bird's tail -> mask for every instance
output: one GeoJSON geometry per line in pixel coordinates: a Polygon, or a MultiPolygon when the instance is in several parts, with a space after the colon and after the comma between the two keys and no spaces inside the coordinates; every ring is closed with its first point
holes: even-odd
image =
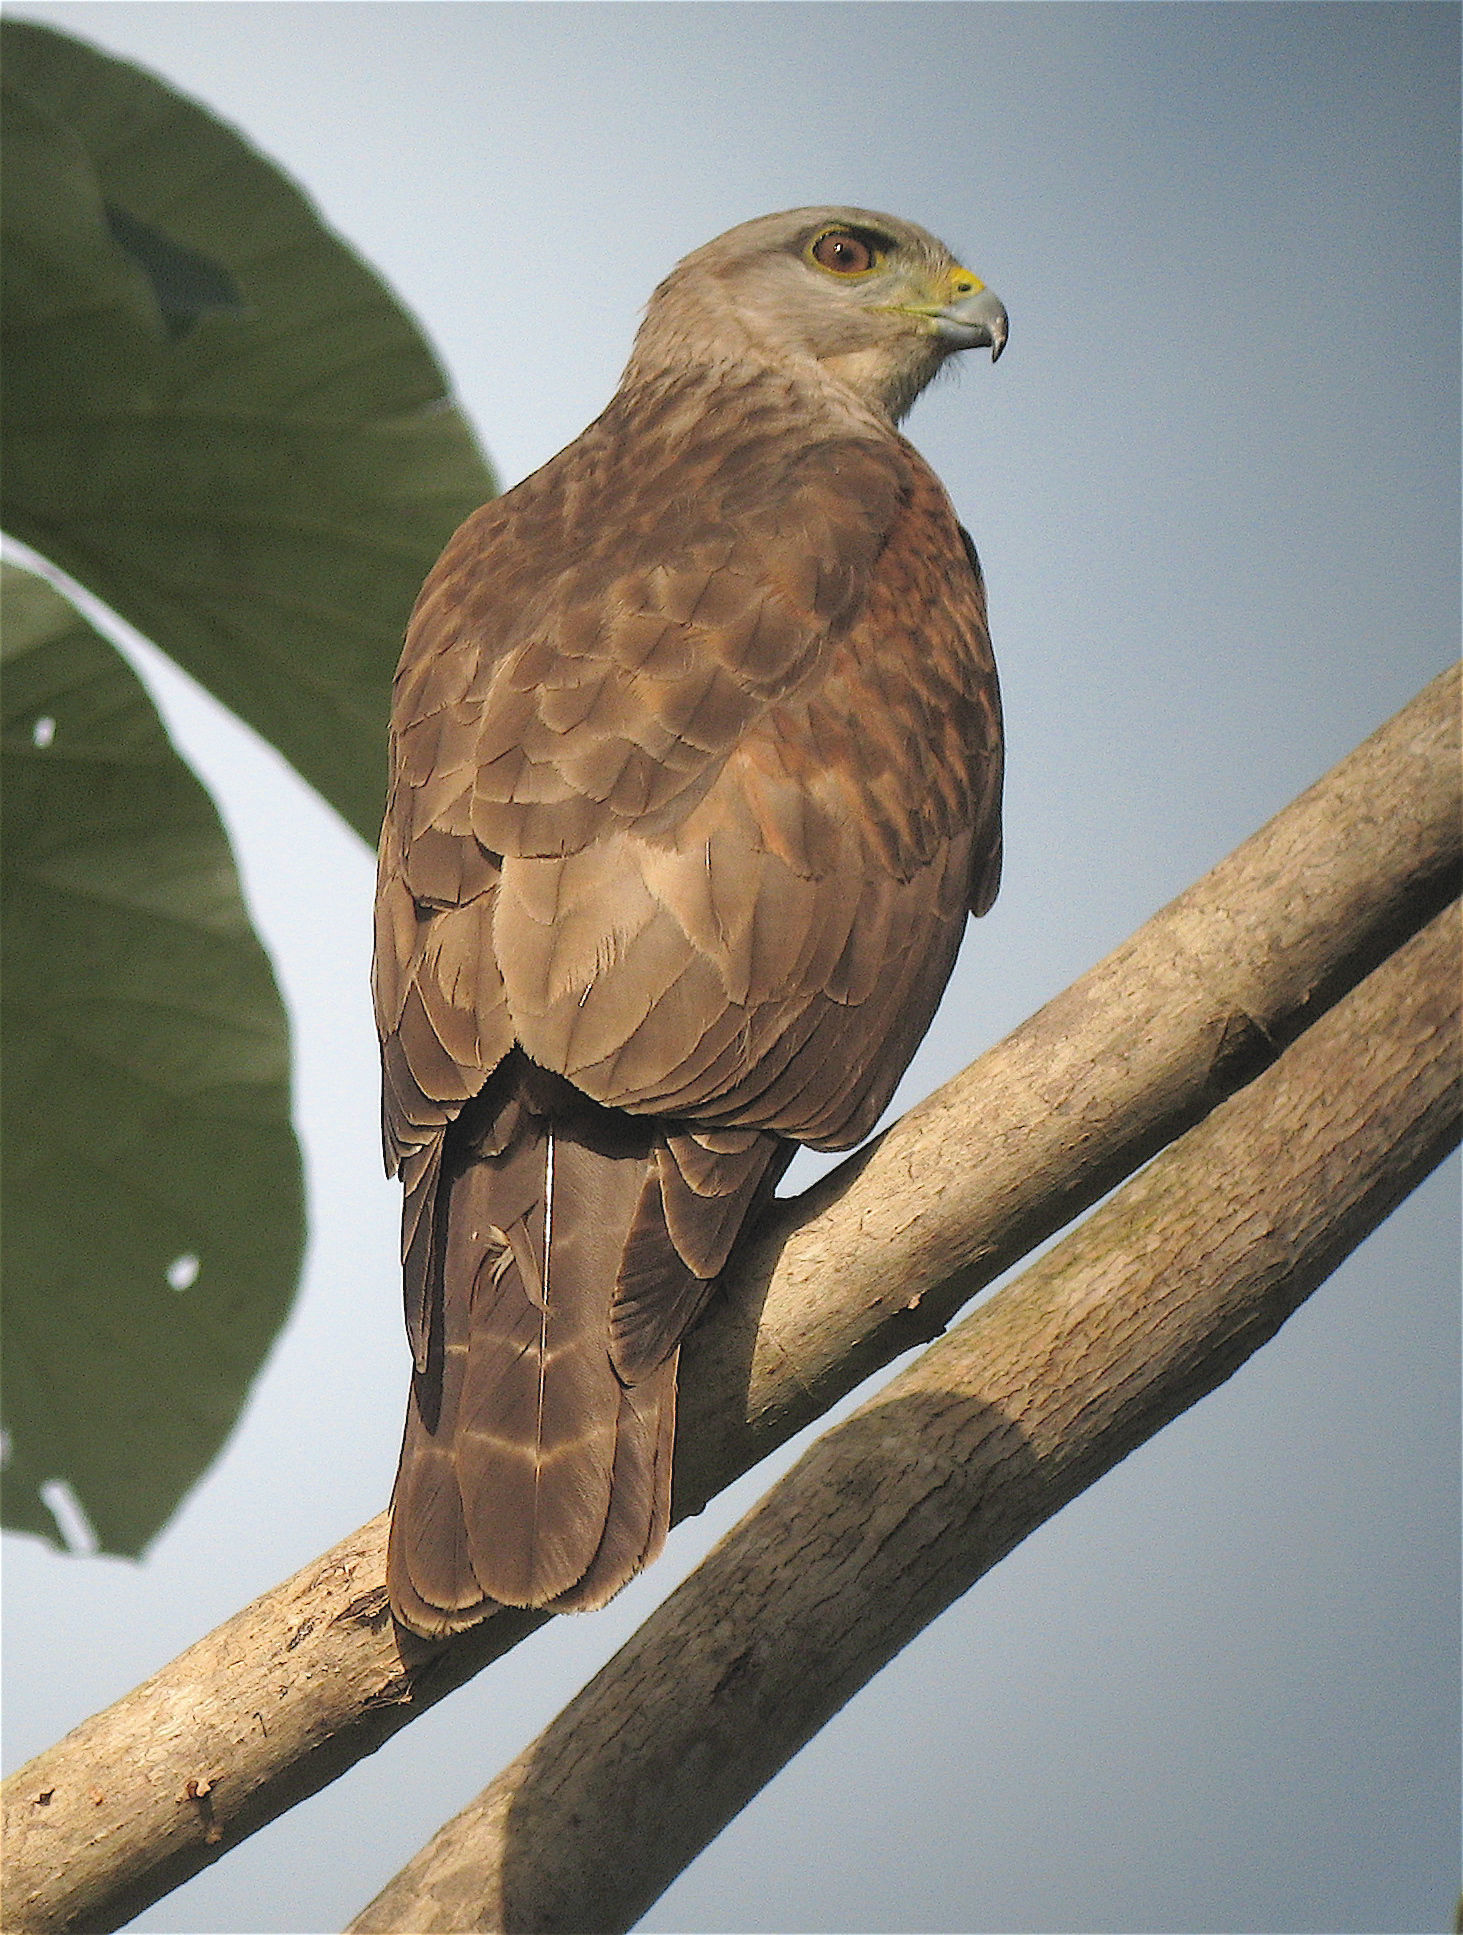
{"type": "Polygon", "coordinates": [[[393,1509],[387,1572],[393,1608],[405,1625],[428,1635],[455,1630],[481,1618],[490,1602],[580,1610],[602,1604],[659,1552],[669,1527],[678,1347],[770,1173],[780,1169],[776,1139],[747,1132],[666,1134],[664,1126],[597,1106],[515,1054],[449,1128],[412,1227],[429,1217],[430,1241],[416,1243],[423,1358],[414,1376],[393,1509]]]}

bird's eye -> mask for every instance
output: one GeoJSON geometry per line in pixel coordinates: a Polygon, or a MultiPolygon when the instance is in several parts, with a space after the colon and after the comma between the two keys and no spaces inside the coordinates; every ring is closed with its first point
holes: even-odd
{"type": "Polygon", "coordinates": [[[809,252],[812,260],[821,267],[836,274],[851,276],[867,273],[875,264],[874,251],[866,241],[847,230],[830,230],[819,236],[813,243],[809,252]]]}

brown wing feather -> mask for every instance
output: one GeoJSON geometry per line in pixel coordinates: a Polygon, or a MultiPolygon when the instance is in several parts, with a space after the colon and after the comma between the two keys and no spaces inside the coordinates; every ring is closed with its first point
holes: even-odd
{"type": "Polygon", "coordinates": [[[668,1524],[677,1345],[796,1140],[843,1147],[871,1128],[926,1028],[952,966],[967,906],[987,906],[999,871],[1000,717],[978,565],[936,480],[897,434],[808,419],[793,379],[720,373],[716,383],[624,393],[571,450],[463,526],[422,592],[397,677],[392,787],[382,845],[375,973],[388,1162],[403,1171],[406,1300],[417,1365],[393,1513],[389,1582],[398,1616],[424,1633],[470,1624],[490,1603],[598,1605],[658,1550],[668,1524]]]}

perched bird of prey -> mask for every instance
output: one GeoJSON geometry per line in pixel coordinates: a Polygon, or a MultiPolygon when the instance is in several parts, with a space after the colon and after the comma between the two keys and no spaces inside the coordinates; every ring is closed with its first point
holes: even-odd
{"type": "Polygon", "coordinates": [[[933,1016],[967,918],[992,902],[1000,873],[1001,722],[980,568],[943,487],[895,425],[952,351],[1006,343],[1002,304],[928,232],[886,215],[839,207],[790,210],[741,225],[683,260],[653,294],[619,390],[602,415],[557,458],[464,522],[426,582],[412,617],[394,689],[389,800],[381,841],[374,974],[388,1164],[404,1178],[404,1302],[415,1367],[393,1508],[387,1576],[396,1617],[425,1636],[467,1627],[499,1604],[562,1608],[599,1606],[660,1550],[668,1528],[678,1345],[797,1143],[840,1150],[871,1130],[933,1016]]]}

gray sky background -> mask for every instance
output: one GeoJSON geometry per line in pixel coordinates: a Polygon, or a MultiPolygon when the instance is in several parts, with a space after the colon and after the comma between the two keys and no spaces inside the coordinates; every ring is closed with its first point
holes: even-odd
{"type": "MultiPolygon", "coordinates": [[[[1006,888],[978,926],[900,1102],[929,1090],[1082,971],[1405,702],[1456,654],[1458,635],[1458,12],[1448,5],[21,5],[13,8],[146,64],[235,124],[298,179],[424,322],[506,483],[573,438],[613,392],[642,302],[673,260],[738,220],[823,199],[886,209],[932,227],[1005,298],[1013,334],[999,369],[976,357],[919,403],[909,429],[947,483],[985,561],[1011,740],[1006,888]]],[[[1415,1931],[1447,1926],[1458,1882],[1458,1169],[1452,1163],[1396,1213],[1254,1361],[1020,1548],[879,1676],[685,1874],[642,1924],[651,1931],[1415,1931]]],[[[395,1266],[397,1195],[379,1174],[375,1054],[367,998],[371,857],[268,751],[142,653],[178,737],[218,792],[294,1016],[313,1230],[301,1300],[224,1457],[141,1564],[55,1554],[33,1539],[6,1536],[7,1765],[39,1749],[385,1504],[407,1379],[395,1266]]],[[[601,1614],[558,1620],[356,1770],[135,1923],[160,1932],[333,1930],[559,1709],[767,1482],[765,1469],[672,1538],[666,1558],[601,1614]]]]}

